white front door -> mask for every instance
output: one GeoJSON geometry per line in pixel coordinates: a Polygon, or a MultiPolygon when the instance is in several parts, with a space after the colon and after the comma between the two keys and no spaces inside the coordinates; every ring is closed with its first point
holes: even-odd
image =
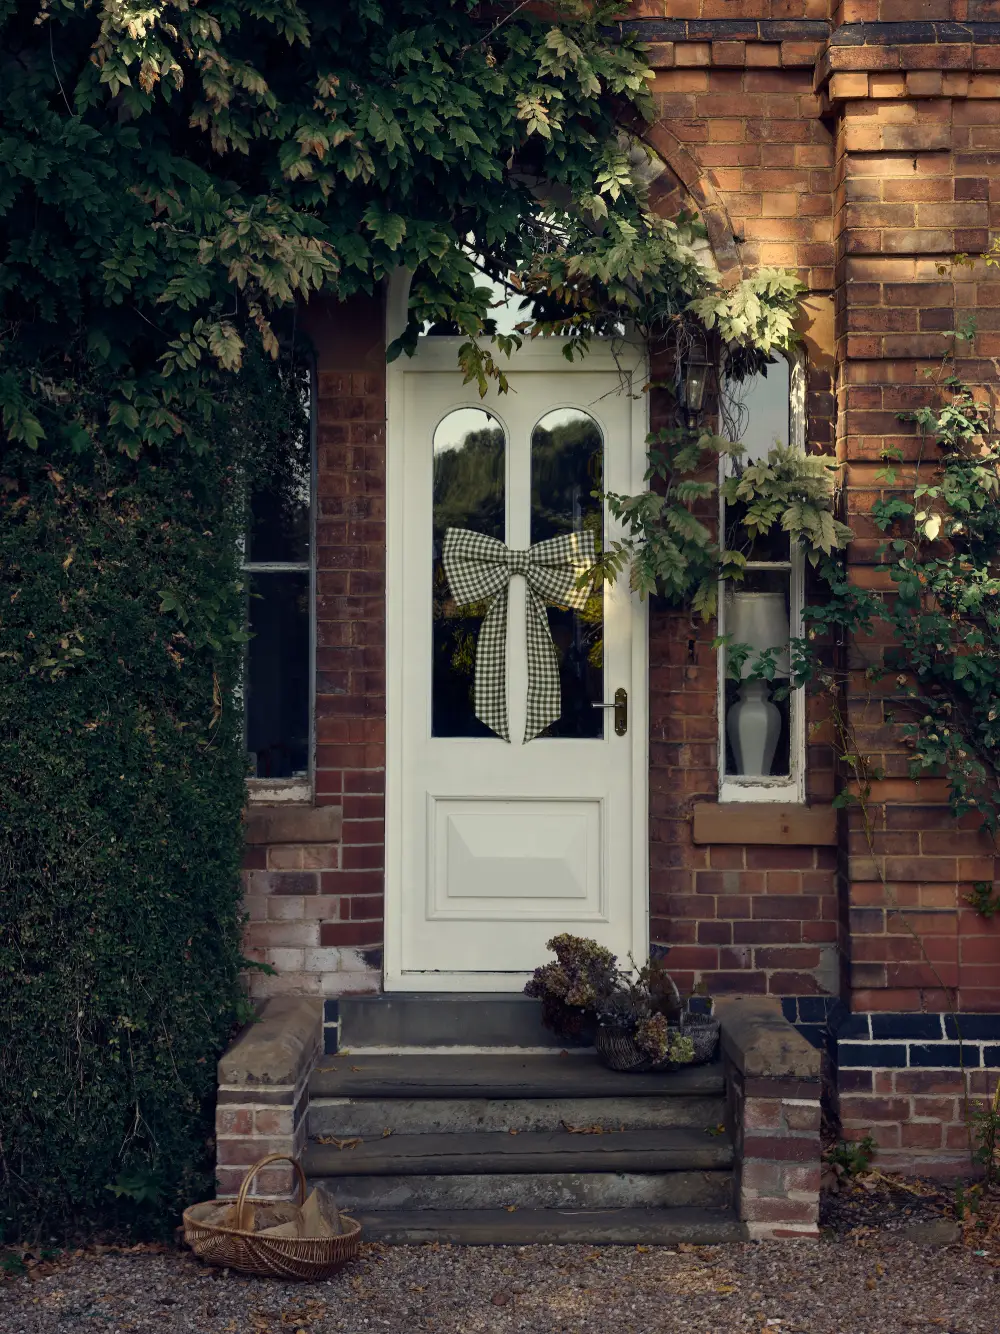
{"type": "Polygon", "coordinates": [[[475,716],[476,641],[489,602],[457,606],[442,563],[442,541],[448,527],[483,533],[518,551],[561,534],[590,531],[598,545],[618,535],[595,492],[640,490],[644,471],[645,403],[640,370],[630,377],[603,346],[570,365],[555,340],[540,340],[513,358],[506,395],[492,389],[484,400],[455,370],[457,339],[425,337],[415,358],[394,364],[389,393],[389,494],[386,987],[401,990],[514,990],[547,956],[545,941],[563,930],[596,939],[623,957],[646,950],[646,670],[644,609],[623,584],[596,591],[580,611],[549,604],[546,613],[559,664],[559,717],[525,743],[528,682],[525,578],[514,574],[508,589],[505,677],[509,743],[475,716]],[[593,707],[613,703],[617,691],[628,696],[625,709],[593,707]]]}

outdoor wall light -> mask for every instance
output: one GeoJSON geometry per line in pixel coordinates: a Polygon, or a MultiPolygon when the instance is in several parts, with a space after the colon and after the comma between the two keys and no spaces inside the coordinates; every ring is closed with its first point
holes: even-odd
{"type": "Polygon", "coordinates": [[[683,383],[683,402],[690,424],[700,415],[703,409],[704,399],[711,364],[703,339],[695,337],[685,363],[683,383]]]}

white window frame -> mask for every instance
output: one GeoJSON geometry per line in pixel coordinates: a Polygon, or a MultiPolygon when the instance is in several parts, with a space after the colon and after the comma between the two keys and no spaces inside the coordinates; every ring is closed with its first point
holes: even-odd
{"type": "MultiPolygon", "coordinates": [[[[316,719],[316,664],[317,642],[316,589],[318,499],[317,494],[317,418],[316,407],[318,386],[316,365],[312,360],[309,372],[310,398],[310,510],[308,560],[295,562],[269,562],[241,561],[244,574],[308,572],[309,605],[308,768],[306,777],[282,779],[247,777],[248,800],[256,804],[303,804],[313,802],[315,786],[316,719]]],[[[245,550],[245,543],[241,541],[241,551],[245,550]]],[[[241,688],[241,707],[244,698],[241,688]]],[[[246,722],[244,710],[244,736],[246,722]]]]}
{"type": "MultiPolygon", "coordinates": [[[[719,803],[742,802],[805,804],[806,733],[804,687],[791,690],[789,700],[789,774],[764,777],[726,774],[726,648],[720,647],[717,654],[719,803]]],[[[805,573],[803,549],[797,543],[790,552],[790,560],[782,562],[748,561],[747,573],[774,571],[789,573],[790,638],[802,636],[805,573]]],[[[806,445],[806,365],[801,353],[787,357],[789,365],[789,409],[788,440],[793,447],[804,452],[806,445]]],[[[726,635],[726,580],[720,580],[718,603],[718,635],[726,635]]],[[[719,495],[719,533],[725,533],[724,503],[719,495]]],[[[720,459],[720,483],[727,475],[732,460],[720,459]]]]}

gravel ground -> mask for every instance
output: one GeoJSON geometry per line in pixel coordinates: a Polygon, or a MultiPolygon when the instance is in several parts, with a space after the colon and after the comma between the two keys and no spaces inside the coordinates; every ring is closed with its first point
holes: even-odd
{"type": "Polygon", "coordinates": [[[979,1256],[971,1245],[924,1249],[888,1234],[861,1229],[843,1239],[698,1248],[553,1247],[493,1248],[365,1246],[361,1260],[328,1283],[307,1286],[248,1279],[205,1268],[187,1253],[149,1249],[79,1253],[0,1285],[1,1334],[174,1334],[409,1334],[427,1330],[437,1334],[707,1334],[908,1334],[1000,1334],[1000,1245],[979,1256]]]}

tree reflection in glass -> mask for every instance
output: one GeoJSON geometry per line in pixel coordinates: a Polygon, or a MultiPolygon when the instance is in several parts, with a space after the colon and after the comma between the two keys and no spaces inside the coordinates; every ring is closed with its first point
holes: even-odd
{"type": "MultiPolygon", "coordinates": [[[[564,534],[588,530],[593,533],[596,552],[601,553],[603,540],[603,434],[594,419],[582,410],[562,407],[546,414],[533,429],[531,444],[531,544],[564,534]]],[[[603,701],[603,587],[596,588],[581,612],[550,604],[548,610],[549,623],[559,659],[561,694],[561,716],[541,736],[556,738],[601,738],[604,734],[604,711],[592,706],[603,701]]]]}
{"type": "Polygon", "coordinates": [[[462,408],[449,413],[439,424],[434,434],[433,515],[433,572],[432,595],[433,639],[432,735],[439,737],[498,737],[475,717],[473,696],[477,636],[487,603],[473,604],[459,609],[454,602],[444,572],[441,556],[444,534],[448,527],[465,528],[505,541],[505,434],[498,420],[482,408],[462,408]]]}

